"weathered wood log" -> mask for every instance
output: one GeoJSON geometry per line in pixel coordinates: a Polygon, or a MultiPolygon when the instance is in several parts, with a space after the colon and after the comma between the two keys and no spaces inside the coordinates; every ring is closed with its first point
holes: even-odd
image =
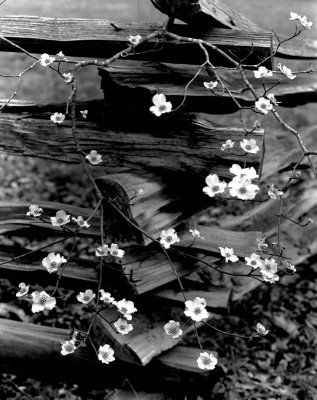
{"type": "MultiPolygon", "coordinates": [[[[245,17],[237,11],[231,9],[219,0],[159,0],[152,0],[152,3],[162,12],[168,15],[172,15],[177,18],[189,24],[194,28],[198,27],[201,30],[205,28],[208,29],[215,27],[227,28],[235,30],[242,30],[252,32],[263,32],[263,29],[249,19],[245,17]]],[[[278,56],[301,58],[317,59],[317,45],[314,39],[293,39],[290,43],[282,44],[278,52],[278,56]]],[[[278,35],[281,42],[285,37],[278,35]]],[[[275,38],[274,47],[278,44],[275,38]]]]}
{"type": "MultiPolygon", "coordinates": [[[[154,32],[162,29],[163,24],[153,23],[124,23],[100,19],[48,18],[43,18],[28,16],[5,16],[0,18],[0,34],[26,50],[35,53],[46,53],[55,54],[62,50],[66,56],[93,57],[109,58],[127,48],[129,44],[128,39],[129,35],[140,35],[144,37],[154,32]]],[[[247,58],[243,62],[253,64],[270,55],[271,49],[272,37],[270,33],[260,32],[231,32],[225,29],[217,29],[201,32],[186,25],[173,25],[170,31],[182,36],[200,38],[218,46],[224,50],[229,50],[239,59],[247,58]]],[[[194,63],[203,62],[203,53],[197,44],[187,43],[182,44],[168,39],[162,42],[161,38],[155,38],[138,47],[136,52],[131,54],[130,58],[139,59],[167,61],[178,63],[194,63]]],[[[0,40],[0,51],[19,51],[19,49],[12,46],[6,42],[0,40]]],[[[227,62],[221,55],[211,52],[212,59],[216,66],[227,62]]],[[[265,64],[270,68],[271,60],[265,64]]]]}
{"type": "MultiPolygon", "coordinates": [[[[126,88],[135,89],[145,88],[152,92],[163,93],[175,104],[174,108],[183,101],[185,94],[184,90],[187,84],[199,70],[199,65],[187,66],[189,65],[136,61],[119,61],[104,69],[100,69],[99,73],[102,77],[102,85],[107,105],[117,112],[123,108],[122,101],[128,94],[137,95],[132,91],[129,94],[126,88]]],[[[311,101],[317,101],[316,91],[317,87],[316,79],[310,74],[299,74],[295,80],[283,79],[281,74],[277,73],[270,77],[265,78],[265,90],[275,87],[272,91],[277,99],[281,102],[280,106],[285,107],[293,106],[311,101]]],[[[219,84],[212,92],[204,87],[203,83],[215,79],[205,68],[186,90],[186,99],[183,109],[204,111],[212,113],[220,109],[219,102],[224,107],[226,113],[237,110],[237,106],[219,84]]],[[[254,95],[249,90],[239,72],[225,69],[216,71],[232,94],[242,105],[253,106],[255,101],[254,95]]],[[[252,71],[246,71],[246,77],[252,85],[258,97],[264,96],[263,80],[255,78],[252,71]]],[[[147,110],[149,99],[141,106],[143,113],[147,110]]]]}
{"type": "Polygon", "coordinates": [[[69,334],[67,329],[56,328],[26,323],[5,319],[0,319],[0,354],[1,368],[3,372],[19,373],[24,374],[27,368],[29,376],[38,376],[47,377],[47,360],[49,360],[51,368],[54,368],[54,378],[66,382],[73,381],[78,383],[78,381],[97,384],[97,387],[120,387],[124,378],[130,378],[142,388],[149,389],[149,386],[158,389],[154,382],[160,377],[160,385],[164,384],[164,380],[168,377],[170,382],[179,383],[181,378],[179,374],[183,371],[190,371],[193,379],[201,377],[201,371],[198,367],[196,361],[200,351],[198,348],[189,348],[179,345],[159,356],[155,360],[148,368],[139,368],[135,365],[126,364],[118,360],[106,366],[98,361],[94,352],[90,347],[83,346],[67,357],[61,355],[61,343],[69,339],[69,334]]]}
{"type": "MultiPolygon", "coordinates": [[[[88,122],[78,121],[78,138],[83,151],[89,153],[94,147],[103,156],[104,164],[98,167],[108,172],[113,168],[131,168],[135,171],[146,171],[159,172],[163,176],[165,171],[176,173],[179,181],[179,173],[186,173],[186,180],[189,174],[194,175],[198,174],[205,177],[211,170],[221,176],[229,176],[228,163],[245,162],[258,169],[261,159],[262,150],[255,154],[245,154],[242,149],[233,153],[221,151],[221,144],[230,139],[236,141],[243,140],[245,133],[242,128],[226,127],[220,127],[208,120],[208,116],[172,114],[158,118],[148,112],[148,119],[135,119],[135,122],[125,121],[125,128],[121,129],[117,126],[124,123],[116,120],[116,125],[107,126],[103,111],[102,102],[90,102],[84,105],[91,116],[88,122]]],[[[10,107],[6,108],[10,112],[1,114],[0,119],[1,128],[0,133],[1,142],[0,149],[10,154],[15,154],[53,159],[71,163],[78,163],[79,159],[70,128],[70,121],[66,121],[63,125],[56,127],[49,119],[51,114],[55,111],[65,112],[63,104],[31,107],[13,107],[13,114],[10,107]]],[[[263,144],[263,130],[259,129],[249,136],[256,139],[261,149],[263,144]]],[[[77,109],[82,109],[80,103],[77,109]]]]}

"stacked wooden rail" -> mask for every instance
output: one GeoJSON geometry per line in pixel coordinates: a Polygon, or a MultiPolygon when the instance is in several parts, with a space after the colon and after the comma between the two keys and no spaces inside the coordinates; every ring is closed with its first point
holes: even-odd
{"type": "MultiPolygon", "coordinates": [[[[208,309],[214,312],[225,312],[232,301],[240,298],[260,283],[250,278],[225,277],[215,270],[208,285],[202,278],[200,272],[204,262],[215,265],[220,261],[218,246],[233,247],[239,257],[245,257],[257,250],[255,237],[265,221],[264,235],[274,236],[274,202],[264,203],[251,212],[230,219],[223,218],[217,227],[196,226],[206,239],[194,241],[188,234],[188,221],[216,202],[201,193],[205,178],[211,171],[224,178],[229,178],[228,168],[234,163],[253,167],[267,180],[279,170],[287,169],[297,154],[287,133],[281,133],[286,150],[277,156],[277,142],[282,139],[270,133],[266,139],[266,160],[268,167],[263,170],[264,130],[258,129],[248,138],[255,138],[261,150],[256,154],[228,154],[220,150],[221,143],[228,139],[238,142],[245,137],[241,127],[216,125],[211,114],[235,112],[236,106],[228,96],[207,92],[201,83],[213,79],[205,70],[188,89],[186,101],[180,112],[158,118],[148,113],[154,93],[165,93],[174,104],[180,104],[184,95],[184,86],[194,76],[204,59],[198,46],[161,40],[142,45],[141,50],[129,57],[99,71],[103,99],[78,103],[78,109],[88,109],[88,120],[77,122],[78,138],[85,153],[96,147],[106,163],[96,168],[97,182],[103,192],[113,200],[128,199],[133,191],[142,188],[145,196],[136,198],[124,212],[142,229],[157,239],[161,230],[174,227],[180,232],[179,248],[199,257],[201,262],[172,255],[177,274],[183,279],[188,298],[206,297],[208,309]],[[149,52],[155,46],[162,46],[159,51],[149,52]]],[[[114,377],[147,375],[150,388],[143,383],[145,391],[161,390],[153,381],[154,371],[171,381],[180,381],[175,371],[191,372],[199,381],[200,373],[195,362],[200,350],[185,348],[164,334],[163,326],[168,317],[167,309],[183,311],[183,299],[168,261],[162,252],[143,235],[131,228],[109,207],[104,221],[106,242],[118,242],[127,251],[122,263],[125,275],[105,273],[103,285],[120,285],[123,294],[133,297],[140,311],[135,319],[133,332],[126,337],[117,335],[100,317],[93,331],[95,344],[111,343],[115,348],[120,367],[109,365],[109,385],[119,386],[114,377]]],[[[67,56],[107,58],[124,49],[129,35],[145,35],[161,28],[155,24],[125,24],[103,20],[86,20],[1,16],[0,34],[30,52],[54,54],[62,50],[67,56]]],[[[172,25],[171,30],[179,35],[204,39],[240,58],[245,58],[244,63],[253,65],[272,53],[272,36],[216,1],[180,2],[154,0],[163,13],[172,4],[174,16],[188,23],[184,25],[172,25]]],[[[0,113],[0,150],[9,154],[44,158],[69,164],[78,163],[76,148],[72,138],[70,120],[56,128],[48,118],[54,112],[65,112],[65,104],[36,104],[13,100],[0,113]]],[[[67,331],[2,320],[0,324],[1,363],[5,358],[9,369],[16,360],[31,359],[38,365],[38,359],[48,357],[60,370],[69,365],[76,374],[81,368],[78,361],[85,360],[101,373],[106,369],[87,360],[94,355],[85,348],[65,361],[60,354],[60,344],[67,336],[67,331]]],[[[61,230],[26,217],[27,203],[1,202],[0,207],[0,231],[2,235],[52,238],[61,235],[61,230]]],[[[45,276],[40,262],[46,252],[39,252],[1,266],[2,273],[17,282],[40,278],[43,283],[51,284],[53,278],[45,276]]],[[[303,74],[298,80],[284,82],[276,88],[276,97],[286,106],[316,100],[316,83],[303,74]]],[[[68,264],[61,284],[67,288],[97,288],[96,262],[73,258],[68,264]]],[[[225,71],[222,76],[242,105],[253,105],[252,96],[236,74],[225,71]]],[[[284,220],[281,228],[288,233],[287,240],[295,255],[294,263],[302,261],[317,250],[315,240],[311,238],[306,252],[295,245],[299,235],[289,228],[288,222],[284,220]]],[[[88,217],[92,210],[33,199],[51,215],[62,208],[72,215],[88,217]]],[[[302,195],[302,211],[314,213],[317,207],[310,194],[317,190],[313,184],[302,195]]],[[[97,248],[99,231],[99,213],[91,220],[91,228],[78,234],[96,239],[97,248]]],[[[29,250],[1,246],[0,263],[29,250]]],[[[238,274],[246,272],[242,262],[226,266],[226,271],[238,274]]],[[[286,50],[282,47],[278,55],[298,57],[296,47],[286,50]]],[[[0,51],[19,51],[12,47],[0,39],[0,51]]],[[[224,66],[224,59],[212,53],[213,65],[224,66]]],[[[263,89],[250,72],[248,76],[259,93],[263,89]]],[[[124,391],[114,393],[114,399],[130,398],[124,391]]],[[[314,133],[313,128],[305,138],[312,142],[314,133]]],[[[305,57],[316,57],[316,53],[306,50],[305,57]]],[[[152,396],[146,394],[143,398],[160,398],[159,394],[152,396]]],[[[272,60],[267,60],[266,67],[273,68],[272,60]]],[[[111,319],[111,315],[105,311],[104,317],[111,319]]],[[[273,76],[269,84],[277,83],[273,76]]],[[[194,328],[189,324],[186,333],[194,328]]]]}

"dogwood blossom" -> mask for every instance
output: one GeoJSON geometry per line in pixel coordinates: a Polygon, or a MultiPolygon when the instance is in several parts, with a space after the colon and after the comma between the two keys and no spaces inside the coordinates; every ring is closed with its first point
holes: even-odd
{"type": "Polygon", "coordinates": [[[215,369],[215,367],[218,361],[216,357],[213,354],[205,352],[202,352],[198,358],[197,361],[198,366],[200,369],[204,369],[211,370],[215,369]]]}
{"type": "Polygon", "coordinates": [[[260,187],[254,184],[252,184],[249,180],[243,179],[245,180],[237,181],[233,180],[228,184],[230,196],[236,197],[242,200],[253,200],[255,197],[259,188],[260,187]]]}
{"type": "Polygon", "coordinates": [[[204,82],[203,84],[206,89],[210,89],[211,90],[217,87],[218,85],[218,81],[211,81],[209,82],[204,82]]]}
{"type": "Polygon", "coordinates": [[[142,189],[138,189],[136,192],[136,195],[139,196],[143,196],[144,194],[144,189],[140,188],[142,189]]]}
{"type": "Polygon", "coordinates": [[[258,249],[258,250],[262,251],[267,249],[268,245],[268,244],[265,243],[266,239],[267,238],[261,236],[261,235],[256,238],[258,249]]]}
{"type": "Polygon", "coordinates": [[[122,258],[125,252],[126,251],[124,251],[120,249],[119,249],[117,244],[113,244],[113,242],[110,247],[110,251],[109,249],[111,255],[115,257],[122,258]]]}
{"type": "Polygon", "coordinates": [[[80,292],[77,296],[77,300],[82,303],[85,304],[87,304],[93,300],[96,296],[96,294],[94,294],[92,290],[88,289],[84,291],[86,292],[80,292]]]}
{"type": "Polygon", "coordinates": [[[141,35],[137,35],[135,36],[131,35],[128,37],[128,41],[135,46],[137,46],[140,42],[142,40],[142,36],[141,35]]]}
{"type": "Polygon", "coordinates": [[[100,300],[107,304],[112,304],[115,300],[111,295],[109,292],[105,292],[104,289],[101,289],[100,291],[101,297],[100,295],[100,300]]]}
{"type": "Polygon", "coordinates": [[[257,333],[261,336],[264,336],[268,334],[269,332],[270,331],[266,329],[261,323],[257,323],[256,328],[257,333]]]}
{"type": "Polygon", "coordinates": [[[138,310],[134,307],[134,303],[131,301],[124,299],[121,300],[117,302],[115,300],[113,303],[117,308],[118,312],[120,312],[123,316],[125,319],[130,320],[132,319],[132,314],[138,310]]]}
{"type": "Polygon", "coordinates": [[[256,269],[262,266],[263,262],[263,261],[260,257],[260,256],[255,253],[253,253],[249,256],[251,257],[245,257],[245,263],[250,266],[254,269],[256,269]]]}
{"type": "Polygon", "coordinates": [[[209,317],[209,314],[206,309],[206,300],[203,298],[197,297],[192,301],[189,300],[185,301],[185,309],[184,314],[189,317],[194,321],[198,322],[209,317]]]}
{"type": "Polygon", "coordinates": [[[261,129],[261,122],[259,120],[255,120],[253,123],[253,128],[259,129],[260,127],[261,129]]]}
{"type": "Polygon", "coordinates": [[[257,146],[256,141],[257,140],[252,139],[248,140],[246,139],[242,139],[244,140],[240,141],[240,145],[243,150],[248,153],[255,154],[260,150],[259,146],[257,146]]]}
{"type": "Polygon", "coordinates": [[[269,77],[273,75],[272,71],[268,70],[265,66],[260,66],[257,71],[253,71],[255,78],[258,78],[269,77]]]}
{"type": "Polygon", "coordinates": [[[109,364],[111,362],[115,360],[114,354],[114,350],[107,344],[104,345],[99,347],[98,354],[98,359],[103,363],[109,364]]]}
{"type": "Polygon", "coordinates": [[[63,52],[61,51],[56,54],[56,55],[62,58],[65,58],[65,56],[63,52]]]}
{"type": "Polygon", "coordinates": [[[270,185],[268,192],[268,196],[273,199],[277,199],[277,196],[282,196],[283,194],[283,192],[274,187],[274,184],[270,185]]]}
{"type": "Polygon", "coordinates": [[[172,106],[171,102],[167,102],[166,99],[165,95],[161,93],[162,94],[157,94],[153,96],[152,100],[154,104],[154,106],[150,107],[150,111],[158,117],[165,113],[168,113],[172,111],[172,106]]]}
{"type": "Polygon", "coordinates": [[[217,194],[222,193],[224,192],[227,186],[227,183],[223,181],[220,181],[218,175],[216,174],[211,174],[206,177],[205,181],[208,186],[207,186],[202,189],[204,193],[208,195],[209,197],[213,197],[217,194]]]}
{"type": "Polygon", "coordinates": [[[229,171],[230,172],[236,176],[231,180],[234,181],[248,180],[250,181],[254,179],[259,178],[259,176],[256,172],[256,171],[253,167],[247,168],[241,168],[241,166],[237,164],[233,164],[229,171]]]}
{"type": "Polygon", "coordinates": [[[73,74],[69,73],[63,73],[62,75],[66,83],[68,83],[68,84],[72,82],[74,78],[73,74]]]}
{"type": "Polygon", "coordinates": [[[41,208],[37,205],[31,204],[29,207],[29,211],[25,214],[28,216],[39,217],[43,213],[43,209],[41,208]]]}
{"type": "Polygon", "coordinates": [[[293,79],[297,76],[293,74],[292,73],[291,69],[287,67],[284,64],[283,67],[281,63],[278,63],[277,66],[286,77],[290,79],[293,79]]]}
{"type": "Polygon", "coordinates": [[[113,323],[115,324],[113,324],[119,334],[125,335],[129,333],[129,332],[133,330],[133,328],[132,324],[129,324],[126,319],[120,318],[118,320],[113,323]]]}
{"type": "Polygon", "coordinates": [[[290,12],[290,20],[294,20],[300,25],[305,28],[306,28],[310,29],[313,24],[313,23],[308,21],[306,16],[303,16],[293,12],[290,12]]]}
{"type": "Polygon", "coordinates": [[[84,220],[82,216],[78,216],[77,218],[73,217],[72,218],[72,219],[75,223],[82,228],[88,228],[90,227],[90,223],[89,225],[88,222],[84,220]]]}
{"type": "Polygon", "coordinates": [[[91,150],[89,154],[84,157],[93,165],[97,165],[103,162],[102,157],[96,150],[91,150]]]}
{"type": "Polygon", "coordinates": [[[262,273],[262,275],[264,282],[267,282],[272,284],[277,282],[279,280],[279,276],[276,274],[271,275],[273,276],[263,275],[262,273]]]}
{"type": "Polygon", "coordinates": [[[233,141],[229,139],[230,140],[226,140],[226,142],[221,145],[221,150],[224,151],[226,149],[233,148],[235,143],[234,141],[233,143],[233,141]]]}
{"type": "Polygon", "coordinates": [[[61,211],[57,211],[55,217],[50,217],[51,222],[53,226],[62,226],[70,222],[70,215],[69,215],[63,210],[59,210],[61,211]]]}
{"type": "Polygon", "coordinates": [[[277,265],[276,261],[272,258],[270,259],[265,259],[264,261],[264,265],[263,263],[260,267],[260,269],[264,280],[265,278],[269,279],[273,278],[277,271],[277,265]]]}
{"type": "Polygon", "coordinates": [[[235,262],[236,262],[240,259],[234,254],[234,249],[232,248],[224,247],[226,248],[220,247],[219,247],[221,255],[225,258],[225,262],[228,263],[228,261],[235,262]]]}
{"type": "Polygon", "coordinates": [[[180,323],[173,320],[171,320],[163,326],[166,334],[172,336],[172,338],[176,338],[175,339],[181,336],[183,332],[180,328],[180,323]]]}
{"type": "Polygon", "coordinates": [[[74,340],[70,340],[62,343],[62,347],[61,354],[65,356],[66,355],[73,353],[76,349],[75,343],[74,340]]]}
{"type": "Polygon", "coordinates": [[[287,260],[283,260],[282,263],[285,266],[288,273],[295,273],[296,271],[296,270],[295,266],[288,261],[287,260]]]}
{"type": "Polygon", "coordinates": [[[46,268],[49,273],[57,272],[59,267],[64,263],[68,262],[67,261],[65,258],[58,253],[55,254],[54,252],[50,253],[49,253],[47,257],[43,258],[42,263],[42,265],[46,268]]]}
{"type": "Polygon", "coordinates": [[[99,257],[102,257],[107,256],[110,250],[108,245],[105,244],[101,246],[96,249],[95,255],[99,257]]]}
{"type": "Polygon", "coordinates": [[[201,234],[199,230],[195,229],[189,229],[190,234],[196,239],[197,238],[202,239],[203,241],[204,237],[202,236],[201,235],[201,234]]]}
{"type": "Polygon", "coordinates": [[[43,53],[40,58],[40,64],[43,66],[47,66],[51,64],[55,61],[55,58],[54,57],[50,57],[47,53],[43,53]]]}
{"type": "Polygon", "coordinates": [[[166,249],[169,249],[171,245],[175,243],[180,242],[180,239],[179,239],[177,234],[174,229],[170,228],[172,229],[164,230],[162,231],[160,235],[160,242],[162,246],[166,249]]]}
{"type": "Polygon", "coordinates": [[[264,114],[269,114],[267,113],[273,109],[273,106],[269,99],[263,98],[265,97],[260,97],[255,103],[255,109],[259,111],[264,114]]]}
{"type": "Polygon", "coordinates": [[[65,115],[61,113],[56,112],[50,116],[50,120],[54,123],[56,124],[60,124],[64,122],[65,118],[65,115]]]}
{"type": "Polygon", "coordinates": [[[56,303],[56,299],[47,294],[45,291],[40,292],[38,291],[33,291],[35,292],[31,293],[33,303],[32,306],[31,310],[34,314],[35,313],[45,310],[51,310],[55,307],[56,303]]]}
{"type": "Polygon", "coordinates": [[[81,110],[80,112],[83,119],[86,119],[88,114],[88,110],[81,110]]]}
{"type": "Polygon", "coordinates": [[[270,101],[273,105],[278,106],[278,104],[282,103],[278,101],[277,101],[274,94],[272,93],[268,93],[266,96],[270,101]]]}
{"type": "Polygon", "coordinates": [[[16,293],[16,297],[21,298],[19,297],[23,297],[28,293],[30,285],[27,285],[23,282],[18,285],[19,289],[20,288],[18,292],[16,293]]]}

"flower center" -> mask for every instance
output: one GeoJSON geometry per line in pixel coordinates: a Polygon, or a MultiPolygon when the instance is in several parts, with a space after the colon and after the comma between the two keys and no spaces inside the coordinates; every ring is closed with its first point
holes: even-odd
{"type": "Polygon", "coordinates": [[[58,218],[57,221],[57,223],[63,223],[64,221],[64,219],[62,218],[58,218]]]}
{"type": "Polygon", "coordinates": [[[109,355],[109,353],[107,352],[102,352],[101,354],[103,358],[107,359],[109,355]]]}
{"type": "Polygon", "coordinates": [[[65,351],[70,352],[72,351],[74,346],[71,344],[67,344],[65,347],[65,351]]]}
{"type": "Polygon", "coordinates": [[[231,254],[227,253],[225,253],[225,257],[228,258],[232,257],[231,256],[231,254]]]}
{"type": "Polygon", "coordinates": [[[88,295],[84,295],[83,298],[84,301],[88,301],[92,298],[88,295]]]}
{"type": "Polygon", "coordinates": [[[50,266],[52,267],[50,268],[54,268],[57,267],[57,263],[58,262],[54,261],[52,262],[51,262],[50,266]]]}
{"type": "Polygon", "coordinates": [[[168,242],[171,242],[172,241],[172,237],[170,236],[168,236],[164,239],[168,242]]]}
{"type": "Polygon", "coordinates": [[[123,307],[121,308],[121,312],[125,314],[125,312],[126,314],[128,310],[126,309],[128,308],[123,307]]]}
{"type": "Polygon", "coordinates": [[[41,297],[39,302],[41,303],[39,304],[43,304],[42,305],[46,303],[47,299],[46,297],[41,297]]]}
{"type": "Polygon", "coordinates": [[[118,251],[117,250],[113,250],[112,253],[113,257],[114,256],[118,255],[118,251]]]}
{"type": "Polygon", "coordinates": [[[215,192],[219,191],[219,186],[216,185],[212,187],[212,190],[215,192]]]}
{"type": "Polygon", "coordinates": [[[176,335],[178,332],[178,330],[176,326],[173,326],[169,328],[169,333],[172,335],[176,335]]]}
{"type": "Polygon", "coordinates": [[[252,149],[251,145],[246,145],[246,150],[252,150],[252,149]]]}
{"type": "Polygon", "coordinates": [[[251,263],[251,265],[256,265],[258,263],[254,260],[252,260],[251,263]]]}
{"type": "Polygon", "coordinates": [[[194,313],[197,315],[201,313],[201,308],[197,307],[194,309],[194,313]]]}
{"type": "Polygon", "coordinates": [[[161,105],[158,107],[160,109],[158,110],[162,112],[166,110],[166,105],[161,105]]]}
{"type": "Polygon", "coordinates": [[[243,194],[247,193],[247,189],[245,187],[241,187],[239,190],[240,193],[243,194]]]}

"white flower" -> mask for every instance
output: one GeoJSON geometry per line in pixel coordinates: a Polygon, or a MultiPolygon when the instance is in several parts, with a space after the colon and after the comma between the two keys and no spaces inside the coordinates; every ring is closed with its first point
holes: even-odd
{"type": "Polygon", "coordinates": [[[204,238],[203,236],[202,238],[200,231],[196,229],[189,229],[189,231],[191,234],[195,239],[198,238],[203,240],[204,238]]]}
{"type": "Polygon", "coordinates": [[[83,228],[88,228],[90,227],[90,223],[89,225],[88,222],[84,220],[82,216],[78,216],[77,218],[73,217],[72,218],[73,221],[78,224],[78,226],[82,227],[83,228]]]}
{"type": "Polygon", "coordinates": [[[113,303],[115,299],[113,298],[109,292],[105,292],[104,289],[101,289],[100,291],[101,297],[100,295],[100,300],[104,302],[104,303],[111,304],[113,303]]]}
{"type": "Polygon", "coordinates": [[[143,196],[144,194],[144,189],[138,189],[136,193],[137,196],[143,196]]]}
{"type": "Polygon", "coordinates": [[[129,333],[129,332],[133,330],[133,328],[132,324],[129,324],[126,319],[120,318],[115,322],[114,321],[114,326],[118,332],[119,333],[123,335],[125,335],[129,333]]]}
{"type": "Polygon", "coordinates": [[[233,180],[228,184],[229,188],[229,191],[231,196],[236,197],[242,200],[252,200],[255,198],[256,194],[259,189],[259,186],[253,184],[248,180],[244,179],[240,181],[237,181],[233,180]]]}
{"type": "Polygon", "coordinates": [[[231,180],[233,181],[250,180],[250,181],[254,179],[259,178],[259,175],[257,175],[256,171],[253,167],[247,168],[241,168],[241,166],[237,164],[233,164],[231,168],[229,170],[232,174],[237,175],[231,180]]]}
{"type": "Polygon", "coordinates": [[[125,318],[128,320],[131,320],[132,318],[132,314],[138,310],[134,307],[134,303],[125,299],[121,299],[123,300],[113,302],[113,303],[117,308],[118,312],[120,312],[123,316],[125,318]]]}
{"type": "Polygon", "coordinates": [[[34,293],[31,293],[33,303],[32,306],[31,310],[34,314],[35,313],[42,311],[45,309],[47,310],[51,310],[55,307],[56,303],[56,299],[47,294],[45,291],[40,292],[36,291],[32,292],[34,293]]]}
{"type": "Polygon", "coordinates": [[[62,58],[65,58],[65,56],[61,50],[60,52],[56,54],[58,56],[62,58]]]}
{"type": "Polygon", "coordinates": [[[306,16],[302,16],[296,13],[292,12],[290,12],[290,20],[294,20],[298,23],[305,28],[306,28],[310,29],[313,24],[312,22],[308,22],[307,18],[306,16]]]}
{"type": "Polygon", "coordinates": [[[108,245],[104,244],[104,245],[97,248],[95,254],[96,256],[101,257],[107,256],[110,250],[108,245]]]}
{"type": "Polygon", "coordinates": [[[91,150],[89,154],[84,157],[89,160],[89,162],[93,165],[97,165],[103,162],[102,157],[96,150],[91,150]]]}
{"type": "Polygon", "coordinates": [[[296,270],[295,266],[288,261],[287,260],[283,260],[282,263],[285,266],[287,270],[287,272],[291,273],[295,273],[296,271],[296,270]]]}
{"type": "Polygon", "coordinates": [[[265,96],[270,100],[270,101],[272,104],[276,106],[282,102],[277,101],[273,93],[270,93],[265,96]]]}
{"type": "Polygon", "coordinates": [[[196,297],[193,301],[187,300],[189,301],[185,301],[185,309],[184,314],[189,317],[194,321],[198,322],[209,317],[209,314],[206,309],[206,300],[202,298],[198,297],[196,297]]]}
{"type": "Polygon", "coordinates": [[[70,215],[66,215],[68,214],[63,210],[61,210],[56,212],[56,216],[54,217],[50,217],[51,222],[53,226],[61,226],[66,224],[70,222],[70,215]]]}
{"type": "Polygon", "coordinates": [[[272,258],[270,259],[265,259],[263,264],[260,267],[261,272],[264,279],[266,278],[270,279],[276,274],[277,270],[277,265],[276,261],[272,258]]]}
{"type": "Polygon", "coordinates": [[[157,94],[153,96],[152,100],[154,104],[154,106],[150,107],[150,111],[156,115],[156,116],[160,116],[164,113],[168,113],[172,111],[172,106],[171,102],[167,102],[166,99],[165,95],[161,93],[162,94],[157,94]]]}
{"type": "Polygon", "coordinates": [[[260,256],[255,253],[253,253],[249,256],[251,257],[245,257],[245,263],[250,266],[254,269],[256,269],[262,266],[263,262],[263,261],[260,257],[260,256]]]}
{"type": "Polygon", "coordinates": [[[66,355],[73,353],[76,349],[75,343],[74,340],[70,340],[62,343],[62,347],[61,354],[65,356],[66,355]]]}
{"type": "Polygon", "coordinates": [[[274,184],[270,185],[268,192],[268,196],[273,199],[277,199],[277,196],[282,196],[283,194],[283,192],[278,190],[278,189],[274,187],[274,184]]]}
{"type": "Polygon", "coordinates": [[[77,300],[82,303],[85,304],[87,304],[93,300],[96,296],[93,292],[92,290],[88,289],[84,291],[86,292],[80,292],[77,296],[77,300]]]}
{"type": "Polygon", "coordinates": [[[183,332],[180,328],[180,323],[173,320],[171,320],[163,326],[166,334],[172,336],[172,338],[176,338],[175,339],[181,336],[183,332]]]}
{"type": "Polygon", "coordinates": [[[256,141],[257,140],[252,139],[248,140],[246,139],[242,139],[244,140],[240,141],[240,145],[245,152],[255,154],[261,149],[257,146],[256,141]]]}
{"type": "Polygon", "coordinates": [[[123,250],[119,249],[117,244],[111,244],[110,249],[110,251],[109,249],[111,255],[115,257],[122,258],[125,252],[123,250]]]}
{"type": "Polygon", "coordinates": [[[128,37],[128,41],[135,46],[137,46],[142,39],[142,36],[141,35],[137,35],[135,36],[131,35],[128,37]]]}
{"type": "Polygon", "coordinates": [[[202,352],[197,360],[198,367],[201,369],[213,370],[215,367],[218,361],[216,357],[213,354],[205,352],[202,352]]]}
{"type": "Polygon", "coordinates": [[[50,116],[50,120],[56,124],[60,124],[64,122],[65,118],[65,115],[61,113],[56,112],[50,116]]]}
{"type": "Polygon", "coordinates": [[[257,333],[261,336],[264,336],[268,334],[269,332],[269,330],[265,329],[265,328],[261,323],[257,323],[256,328],[257,333]]]}
{"type": "Polygon", "coordinates": [[[54,62],[55,60],[55,58],[54,57],[50,57],[47,53],[43,53],[40,58],[40,64],[43,66],[47,66],[54,62]]]}
{"type": "Polygon", "coordinates": [[[44,210],[37,205],[35,205],[31,204],[29,207],[29,211],[25,214],[28,216],[38,217],[41,216],[41,215],[43,211],[44,210]]]}
{"type": "Polygon", "coordinates": [[[66,83],[70,83],[72,82],[74,78],[73,74],[69,73],[63,73],[62,75],[66,83]]]}
{"type": "Polygon", "coordinates": [[[23,283],[20,283],[18,287],[21,289],[16,293],[16,297],[20,297],[19,298],[24,296],[28,293],[30,285],[26,285],[26,284],[22,282],[23,283]]]}
{"type": "Polygon", "coordinates": [[[107,344],[103,345],[105,346],[100,346],[98,352],[98,359],[103,363],[109,364],[111,362],[115,360],[114,354],[114,350],[107,344]]]}
{"type": "Polygon", "coordinates": [[[171,245],[177,242],[180,242],[180,239],[179,239],[177,234],[174,229],[170,228],[172,229],[164,230],[162,231],[160,235],[160,242],[162,246],[166,249],[169,249],[171,245]]]}
{"type": "Polygon", "coordinates": [[[213,89],[217,87],[218,85],[218,81],[212,81],[208,82],[205,82],[203,83],[205,88],[208,89],[212,90],[213,89]]]}
{"type": "Polygon", "coordinates": [[[218,175],[216,174],[211,175],[211,174],[206,177],[205,181],[208,186],[207,186],[202,189],[204,193],[208,195],[209,197],[213,197],[217,194],[222,193],[224,192],[227,186],[227,183],[223,181],[220,181],[218,175]]]}
{"type": "Polygon", "coordinates": [[[59,267],[64,263],[68,262],[67,261],[64,257],[60,256],[60,254],[59,253],[55,254],[54,252],[50,253],[49,253],[47,257],[45,257],[42,261],[42,265],[46,268],[49,273],[57,272],[59,267]]]}
{"type": "Polygon", "coordinates": [[[235,262],[236,262],[240,259],[234,254],[234,249],[232,248],[224,247],[226,248],[220,247],[219,247],[221,255],[225,258],[225,262],[228,263],[228,261],[235,262]]]}
{"type": "Polygon", "coordinates": [[[86,119],[87,118],[88,110],[81,110],[80,112],[82,116],[83,119],[86,119]]]}
{"type": "Polygon", "coordinates": [[[265,66],[260,66],[257,71],[253,71],[255,78],[258,78],[269,77],[273,75],[272,71],[268,70],[265,66]]]}
{"type": "Polygon", "coordinates": [[[293,75],[291,69],[287,67],[284,64],[282,67],[281,63],[278,63],[277,66],[286,77],[290,79],[294,79],[296,76],[297,75],[293,75]]]}
{"type": "Polygon", "coordinates": [[[233,147],[235,143],[234,141],[233,143],[233,141],[229,139],[230,140],[226,140],[226,142],[221,145],[221,150],[224,151],[226,149],[233,148],[233,147]]]}
{"type": "Polygon", "coordinates": [[[267,99],[263,97],[260,97],[255,103],[255,109],[259,111],[264,114],[269,114],[267,113],[273,109],[273,106],[271,102],[267,99]]]}

